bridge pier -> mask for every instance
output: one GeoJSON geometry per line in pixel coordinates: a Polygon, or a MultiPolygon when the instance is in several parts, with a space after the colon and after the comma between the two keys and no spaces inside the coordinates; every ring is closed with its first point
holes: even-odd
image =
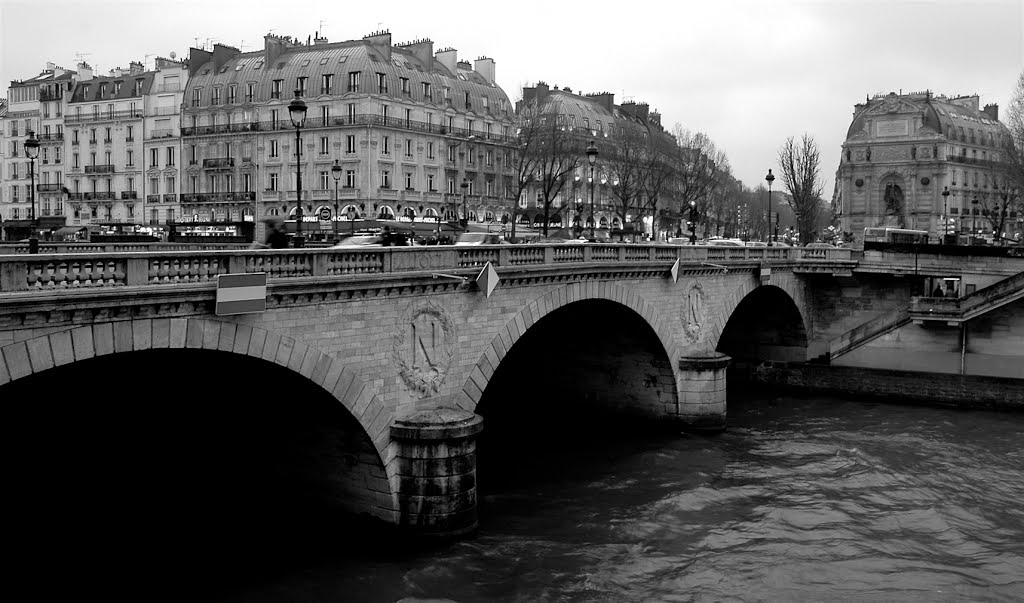
{"type": "Polygon", "coordinates": [[[716,432],[726,429],[727,413],[727,393],[726,370],[731,360],[730,356],[716,352],[710,352],[706,354],[684,356],[679,359],[679,376],[678,389],[680,398],[678,407],[679,417],[687,428],[695,431],[716,432]]]}
{"type": "Polygon", "coordinates": [[[411,530],[415,535],[440,537],[464,535],[477,528],[476,440],[483,427],[483,418],[471,412],[454,408],[433,408],[419,411],[408,417],[396,420],[390,429],[391,438],[397,443],[396,463],[397,487],[400,526],[411,530]]]}

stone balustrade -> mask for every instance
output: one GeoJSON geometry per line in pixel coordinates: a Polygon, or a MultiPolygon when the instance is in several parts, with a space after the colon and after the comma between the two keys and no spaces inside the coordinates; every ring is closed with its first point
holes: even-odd
{"type": "Polygon", "coordinates": [[[112,250],[83,249],[87,245],[67,247],[67,253],[53,253],[0,255],[0,293],[129,286],[152,286],[212,282],[221,274],[266,272],[270,280],[296,278],[384,275],[392,273],[477,271],[489,262],[499,270],[577,264],[661,264],[666,270],[678,259],[682,264],[754,263],[770,261],[848,265],[853,263],[848,249],[752,248],[619,244],[571,244],[290,249],[272,250],[229,249],[203,250],[192,248],[171,251],[135,250],[130,244],[109,246],[112,250]]]}

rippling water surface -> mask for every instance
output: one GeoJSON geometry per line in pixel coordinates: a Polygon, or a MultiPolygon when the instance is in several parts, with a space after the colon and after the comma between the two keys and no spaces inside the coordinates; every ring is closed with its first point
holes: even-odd
{"type": "Polygon", "coordinates": [[[563,447],[523,433],[501,442],[486,441],[481,460],[481,525],[475,537],[432,550],[359,551],[356,544],[342,556],[323,556],[290,574],[224,598],[233,601],[384,601],[444,599],[462,601],[1020,601],[1024,592],[1024,415],[782,397],[732,403],[728,431],[712,437],[677,434],[629,435],[615,429],[586,429],[563,447]],[[492,451],[496,444],[505,448],[499,459],[492,451]]]}

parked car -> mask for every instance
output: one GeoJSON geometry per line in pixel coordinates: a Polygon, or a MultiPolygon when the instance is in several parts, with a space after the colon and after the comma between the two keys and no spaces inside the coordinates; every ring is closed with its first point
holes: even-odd
{"type": "Polygon", "coordinates": [[[810,249],[817,249],[821,248],[828,249],[833,249],[837,246],[827,243],[821,242],[813,242],[805,245],[805,248],[810,249]]]}
{"type": "Polygon", "coordinates": [[[745,247],[742,241],[734,239],[712,239],[707,241],[706,245],[711,246],[745,247]]]}
{"type": "Polygon", "coordinates": [[[334,245],[335,248],[344,247],[383,247],[383,237],[371,234],[369,235],[353,235],[346,238],[334,245]]]}
{"type": "Polygon", "coordinates": [[[456,237],[455,246],[476,245],[484,245],[501,244],[503,242],[498,234],[484,233],[462,233],[456,237]]]}
{"type": "Polygon", "coordinates": [[[750,247],[767,247],[767,243],[762,241],[747,241],[746,243],[745,241],[745,246],[750,247]]]}

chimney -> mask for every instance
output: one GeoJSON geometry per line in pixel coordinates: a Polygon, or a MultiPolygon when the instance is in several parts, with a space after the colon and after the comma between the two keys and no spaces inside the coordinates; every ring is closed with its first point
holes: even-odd
{"type": "Polygon", "coordinates": [[[189,61],[189,76],[191,77],[198,73],[199,69],[208,62],[209,62],[212,57],[212,53],[208,51],[193,47],[190,48],[189,61]]]}
{"type": "Polygon", "coordinates": [[[178,66],[178,63],[172,60],[162,57],[156,57],[155,62],[155,69],[159,70],[166,68],[173,68],[178,66]]]}
{"type": "Polygon", "coordinates": [[[391,34],[386,30],[381,31],[372,33],[363,37],[364,43],[372,48],[382,55],[385,60],[391,61],[391,34]]]}
{"type": "Polygon", "coordinates": [[[589,99],[590,98],[609,113],[614,113],[614,93],[603,92],[601,93],[594,93],[586,95],[589,99]]]}
{"type": "Polygon", "coordinates": [[[649,115],[649,123],[650,123],[656,126],[660,129],[662,125],[661,122],[661,117],[660,113],[656,111],[652,111],[649,115]]]}
{"type": "Polygon", "coordinates": [[[142,74],[145,70],[143,63],[135,61],[130,61],[129,74],[132,75],[142,74]]]}
{"type": "Polygon", "coordinates": [[[432,40],[428,39],[422,39],[403,45],[422,65],[428,71],[432,69],[434,59],[433,44],[432,40]]]}
{"type": "Polygon", "coordinates": [[[235,48],[217,43],[215,43],[213,53],[213,66],[214,70],[218,70],[222,67],[229,61],[240,54],[239,50],[235,48]]]}
{"type": "Polygon", "coordinates": [[[314,38],[314,45],[318,45],[330,43],[326,37],[322,37],[319,32],[317,32],[315,37],[314,38]]]}
{"type": "Polygon", "coordinates": [[[474,64],[474,70],[486,79],[487,82],[491,84],[495,84],[495,62],[493,59],[485,57],[479,57],[474,64]]]}
{"type": "Polygon", "coordinates": [[[983,112],[990,117],[993,121],[998,121],[998,104],[993,103],[985,105],[983,112]]]}
{"type": "Polygon", "coordinates": [[[48,71],[52,71],[56,68],[56,64],[52,62],[47,62],[46,65],[46,70],[48,71]]]}
{"type": "Polygon", "coordinates": [[[436,51],[435,56],[436,60],[442,64],[454,76],[457,72],[457,51],[451,47],[436,51]]]}
{"type": "Polygon", "coordinates": [[[77,66],[78,70],[78,80],[84,82],[92,79],[93,75],[92,69],[90,65],[84,62],[80,62],[77,66]]]}
{"type": "Polygon", "coordinates": [[[951,99],[951,104],[979,111],[980,98],[976,95],[971,95],[969,96],[964,96],[951,99]]]}
{"type": "Polygon", "coordinates": [[[567,93],[572,94],[572,91],[570,87],[566,86],[567,87],[563,87],[563,91],[567,93]]]}
{"type": "Polygon", "coordinates": [[[118,67],[117,68],[111,69],[109,73],[109,77],[122,77],[124,74],[123,68],[118,67]]]}
{"type": "Polygon", "coordinates": [[[272,65],[276,63],[278,58],[283,55],[286,50],[293,45],[289,39],[269,34],[264,37],[265,45],[264,58],[268,68],[272,65]]]}

